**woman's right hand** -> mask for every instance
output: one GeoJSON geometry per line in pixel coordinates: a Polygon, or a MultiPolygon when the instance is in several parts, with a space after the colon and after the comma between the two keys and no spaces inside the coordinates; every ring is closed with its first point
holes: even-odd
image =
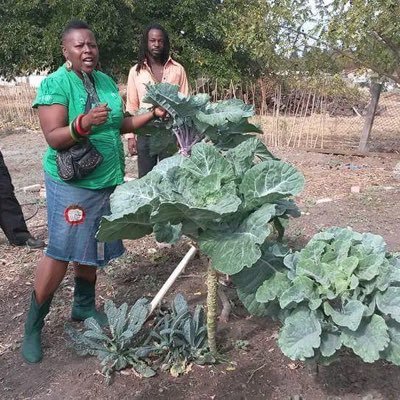
{"type": "Polygon", "coordinates": [[[108,115],[111,110],[108,106],[107,103],[104,103],[92,108],[88,113],[83,116],[81,123],[82,127],[85,131],[89,131],[91,129],[92,125],[100,125],[106,122],[108,115]]]}

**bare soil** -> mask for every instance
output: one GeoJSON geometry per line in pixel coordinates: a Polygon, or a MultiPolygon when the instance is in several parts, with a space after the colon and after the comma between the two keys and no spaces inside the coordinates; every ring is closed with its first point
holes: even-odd
{"type": "MultiPolygon", "coordinates": [[[[275,342],[280,325],[272,320],[249,317],[238,302],[233,289],[225,289],[234,306],[230,321],[219,325],[218,338],[222,351],[229,361],[215,366],[194,366],[188,374],[177,378],[161,373],[151,379],[139,379],[130,370],[116,374],[112,386],[106,386],[97,360],[93,357],[81,358],[68,347],[68,340],[64,333],[64,324],[68,321],[73,288],[73,277],[70,271],[57,292],[43,333],[44,359],[39,365],[28,365],[23,362],[19,353],[26,310],[33,283],[35,266],[42,252],[8,246],[4,236],[0,236],[0,399],[262,399],[345,400],[399,399],[398,383],[400,376],[399,368],[384,362],[366,364],[352,354],[344,354],[339,362],[328,367],[320,367],[318,373],[304,363],[294,362],[281,353],[275,342]],[[238,349],[237,340],[246,340],[250,343],[247,349],[238,349]]],[[[296,200],[303,211],[302,217],[292,221],[288,230],[288,241],[295,249],[303,246],[313,234],[328,226],[349,226],[361,232],[369,231],[384,236],[390,251],[400,251],[399,234],[400,208],[400,183],[393,172],[400,158],[394,153],[370,157],[335,156],[292,149],[276,149],[272,152],[298,167],[305,174],[307,186],[296,200]]],[[[185,241],[172,248],[158,249],[151,237],[136,241],[126,241],[127,253],[99,274],[98,295],[99,307],[105,298],[110,298],[118,304],[125,302],[132,304],[141,296],[154,296],[189,247],[185,241]]],[[[45,202],[38,192],[24,192],[23,187],[43,183],[41,168],[41,155],[46,145],[40,133],[20,130],[0,133],[0,145],[26,216],[30,230],[34,235],[45,239],[47,235],[45,202]]],[[[191,306],[205,302],[205,259],[195,258],[167,296],[169,302],[177,292],[183,293],[191,306]]],[[[135,159],[127,158],[128,175],[135,176],[135,159]]]]}

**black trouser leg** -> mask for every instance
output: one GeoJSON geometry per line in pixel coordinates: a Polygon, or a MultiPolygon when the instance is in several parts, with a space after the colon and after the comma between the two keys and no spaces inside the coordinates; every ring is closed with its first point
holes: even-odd
{"type": "Polygon", "coordinates": [[[150,156],[150,137],[146,136],[138,136],[137,143],[138,165],[138,177],[140,178],[144,176],[153,169],[153,168],[157,163],[158,155],[150,156]]]}
{"type": "Polygon", "coordinates": [[[14,193],[14,189],[8,169],[4,161],[3,155],[0,150],[0,226],[10,243],[17,244],[22,244],[31,236],[26,225],[21,207],[14,193]]]}

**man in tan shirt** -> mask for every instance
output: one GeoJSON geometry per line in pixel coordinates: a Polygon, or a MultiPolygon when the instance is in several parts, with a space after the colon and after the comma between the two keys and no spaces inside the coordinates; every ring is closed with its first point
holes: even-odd
{"type": "MultiPolygon", "coordinates": [[[[189,88],[186,73],[182,65],[171,58],[169,54],[170,50],[169,36],[163,27],[158,24],[152,24],[145,29],[139,51],[139,60],[137,64],[130,69],[127,85],[127,99],[126,110],[133,114],[140,108],[146,108],[152,106],[143,102],[142,100],[146,93],[146,84],[163,82],[178,85],[180,91],[185,95],[189,95],[189,88]]],[[[145,136],[140,136],[137,138],[133,133],[125,135],[128,140],[128,150],[131,155],[137,153],[138,157],[138,172],[139,178],[147,174],[156,164],[161,159],[169,156],[172,154],[161,154],[150,156],[149,147],[150,138],[145,136]]]]}

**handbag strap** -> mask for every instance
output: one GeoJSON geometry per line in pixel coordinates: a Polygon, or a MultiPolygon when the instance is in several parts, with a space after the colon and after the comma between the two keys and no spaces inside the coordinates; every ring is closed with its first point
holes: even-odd
{"type": "Polygon", "coordinates": [[[83,80],[83,84],[86,91],[88,95],[87,100],[85,106],[85,113],[87,113],[90,109],[99,104],[100,104],[100,100],[96,91],[96,89],[92,80],[93,78],[86,73],[82,71],[83,80]]]}

